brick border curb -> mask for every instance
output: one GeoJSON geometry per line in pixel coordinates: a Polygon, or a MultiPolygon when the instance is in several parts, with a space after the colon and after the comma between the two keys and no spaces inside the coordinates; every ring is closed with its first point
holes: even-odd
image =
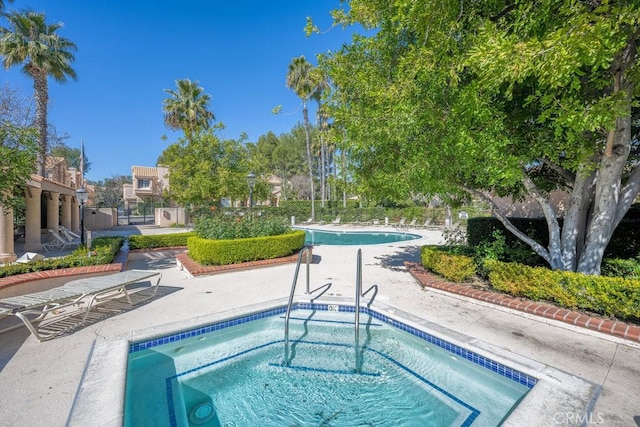
{"type": "Polygon", "coordinates": [[[176,255],[176,260],[190,275],[195,276],[214,274],[232,271],[240,271],[291,263],[295,263],[300,255],[298,253],[285,257],[266,260],[253,261],[236,264],[203,266],[189,257],[187,251],[176,255]]]}
{"type": "Polygon", "coordinates": [[[612,320],[591,316],[581,312],[560,308],[549,303],[526,300],[495,292],[477,289],[466,285],[449,282],[427,271],[419,263],[404,261],[405,266],[411,275],[424,287],[429,287],[503,306],[523,312],[581,327],[636,342],[640,342],[640,326],[612,320]]]}

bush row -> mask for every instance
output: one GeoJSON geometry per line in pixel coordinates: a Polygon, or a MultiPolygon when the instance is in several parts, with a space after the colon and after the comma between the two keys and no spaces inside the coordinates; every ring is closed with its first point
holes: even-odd
{"type": "Polygon", "coordinates": [[[476,270],[475,264],[473,258],[465,255],[450,253],[446,247],[423,246],[421,249],[421,255],[422,265],[426,268],[438,274],[447,279],[458,283],[466,281],[474,277],[476,270]]]}
{"type": "Polygon", "coordinates": [[[640,280],[615,277],[609,277],[586,275],[578,273],[550,270],[543,267],[531,267],[513,263],[506,263],[494,260],[485,260],[485,267],[489,272],[489,281],[494,288],[512,295],[525,297],[538,301],[548,301],[570,309],[582,309],[622,319],[640,319],[640,280]]]}
{"type": "Polygon", "coordinates": [[[196,236],[189,237],[187,243],[189,256],[196,261],[203,265],[224,265],[258,260],[278,258],[289,255],[299,250],[304,246],[305,234],[304,230],[295,230],[288,233],[275,236],[267,236],[228,240],[218,240],[206,239],[196,236]]]}
{"type": "Polygon", "coordinates": [[[79,247],[69,255],[63,257],[46,259],[29,264],[17,263],[9,264],[0,268],[0,277],[4,277],[32,272],[84,266],[110,264],[113,260],[124,242],[124,238],[119,236],[109,237],[104,236],[93,239],[90,251],[83,247],[79,247]]]}
{"type": "Polygon", "coordinates": [[[194,229],[198,236],[207,239],[223,240],[224,239],[237,239],[253,237],[271,236],[283,234],[289,232],[290,228],[286,221],[281,217],[259,217],[253,218],[249,215],[237,216],[222,214],[215,214],[205,217],[200,217],[196,223],[194,229]]]}
{"type": "Polygon", "coordinates": [[[452,248],[444,246],[424,246],[421,251],[422,265],[427,269],[449,280],[459,283],[469,280],[478,271],[484,272],[491,286],[495,289],[515,296],[528,298],[537,301],[547,301],[569,309],[582,309],[622,319],[640,319],[640,280],[638,275],[638,263],[632,260],[609,260],[603,264],[603,271],[624,273],[627,277],[613,277],[586,275],[580,273],[551,270],[545,267],[533,267],[511,262],[503,262],[495,259],[485,258],[480,266],[475,263],[473,257],[461,254],[458,248],[452,248]]]}
{"type": "Polygon", "coordinates": [[[128,237],[129,248],[132,250],[139,249],[166,248],[171,247],[182,247],[187,246],[187,239],[192,236],[196,236],[196,232],[188,232],[184,233],[163,234],[153,235],[132,235],[128,237]]]}
{"type": "MultiPolygon", "coordinates": [[[[409,222],[413,217],[417,219],[418,223],[422,223],[427,219],[431,219],[434,224],[443,224],[446,214],[446,209],[442,207],[413,206],[409,207],[385,207],[381,206],[359,207],[357,201],[349,200],[346,209],[341,203],[326,202],[325,207],[321,207],[320,201],[316,201],[315,208],[315,221],[331,222],[339,215],[342,222],[363,222],[375,219],[382,221],[387,217],[393,222],[398,222],[403,216],[409,222]]],[[[311,208],[310,201],[281,201],[279,207],[261,206],[254,207],[254,211],[258,212],[264,217],[277,217],[283,219],[284,223],[289,223],[292,216],[296,218],[296,223],[302,223],[311,217],[311,208]]],[[[470,216],[477,215],[486,215],[488,211],[470,206],[466,206],[459,209],[452,209],[453,220],[456,221],[461,210],[466,211],[470,216]]],[[[246,209],[230,208],[221,208],[214,211],[230,214],[246,213],[246,209]]],[[[207,209],[194,213],[197,218],[210,215],[211,211],[207,209]]]]}

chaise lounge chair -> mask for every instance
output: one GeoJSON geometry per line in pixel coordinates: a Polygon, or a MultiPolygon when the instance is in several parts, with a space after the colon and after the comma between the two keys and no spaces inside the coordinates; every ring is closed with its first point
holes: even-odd
{"type": "Polygon", "coordinates": [[[418,228],[428,228],[431,224],[433,219],[429,218],[428,219],[427,218],[423,224],[416,224],[415,227],[418,228]]]}
{"type": "Polygon", "coordinates": [[[47,252],[51,250],[65,250],[65,249],[80,245],[80,239],[74,239],[70,241],[63,237],[56,231],[52,229],[48,229],[49,233],[53,236],[53,240],[49,242],[44,243],[43,247],[47,252]]]}
{"type": "Polygon", "coordinates": [[[77,240],[79,240],[81,236],[78,234],[68,229],[63,226],[60,226],[60,232],[61,236],[65,238],[70,242],[77,240]]]}
{"type": "MultiPolygon", "coordinates": [[[[72,327],[80,326],[84,324],[91,310],[103,302],[124,296],[129,304],[133,305],[128,287],[135,284],[157,277],[152,294],[144,299],[155,297],[162,274],[156,271],[130,270],[109,275],[75,280],[61,286],[49,290],[20,296],[16,296],[0,299],[0,318],[12,315],[18,317],[35,337],[41,341],[64,332],[72,327]],[[82,319],[61,331],[50,332],[37,330],[36,326],[50,313],[54,315],[60,310],[75,305],[82,314],[82,319]],[[32,320],[26,315],[37,315],[32,320]],[[87,304],[84,308],[80,308],[80,304],[87,304]]],[[[15,328],[15,326],[1,331],[2,332],[15,328]]]]}
{"type": "Polygon", "coordinates": [[[396,223],[389,224],[397,228],[401,228],[399,229],[405,228],[406,218],[404,217],[403,217],[398,221],[400,222],[396,223]]]}

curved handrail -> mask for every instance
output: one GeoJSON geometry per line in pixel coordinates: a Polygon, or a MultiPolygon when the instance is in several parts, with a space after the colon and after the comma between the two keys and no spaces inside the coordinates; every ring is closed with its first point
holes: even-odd
{"type": "Polygon", "coordinates": [[[300,252],[297,262],[290,293],[285,316],[285,364],[288,364],[289,348],[289,319],[296,287],[301,261],[302,263],[302,258],[305,253],[307,254],[306,261],[307,270],[306,273],[306,294],[310,294],[310,286],[309,282],[310,276],[310,254],[311,246],[305,246],[300,252]]]}
{"type": "Polygon", "coordinates": [[[362,250],[358,248],[357,256],[356,273],[355,306],[355,328],[356,340],[359,336],[359,329],[360,299],[362,292],[362,250]]]}

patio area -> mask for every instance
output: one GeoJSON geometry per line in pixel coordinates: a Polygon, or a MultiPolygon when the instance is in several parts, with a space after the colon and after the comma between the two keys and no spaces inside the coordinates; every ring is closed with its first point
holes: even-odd
{"type": "MultiPolygon", "coordinates": [[[[405,268],[404,261],[419,261],[419,246],[442,242],[441,232],[437,230],[417,230],[423,237],[419,240],[378,245],[361,246],[363,258],[363,287],[378,284],[377,301],[396,307],[456,332],[462,333],[601,385],[601,393],[594,403],[589,419],[579,419],[583,415],[560,410],[552,416],[557,425],[640,426],[640,406],[636,403],[640,392],[640,343],[619,338],[433,288],[423,288],[405,268]]],[[[0,426],[65,425],[94,342],[129,334],[133,331],[243,307],[288,296],[295,266],[288,264],[191,278],[175,264],[175,250],[129,253],[128,269],[159,270],[163,276],[156,298],[147,303],[92,323],[70,334],[40,343],[23,327],[0,335],[0,426]]],[[[311,267],[311,283],[314,288],[331,281],[331,293],[336,296],[353,297],[357,246],[320,246],[313,248],[314,262],[311,267]]],[[[131,227],[107,231],[103,234],[162,233],[167,229],[131,227]]],[[[528,425],[540,425],[533,418],[528,425]]],[[[554,406],[562,406],[562,402],[553,402],[554,406]]],[[[339,227],[323,226],[328,229],[339,227]]]]}

